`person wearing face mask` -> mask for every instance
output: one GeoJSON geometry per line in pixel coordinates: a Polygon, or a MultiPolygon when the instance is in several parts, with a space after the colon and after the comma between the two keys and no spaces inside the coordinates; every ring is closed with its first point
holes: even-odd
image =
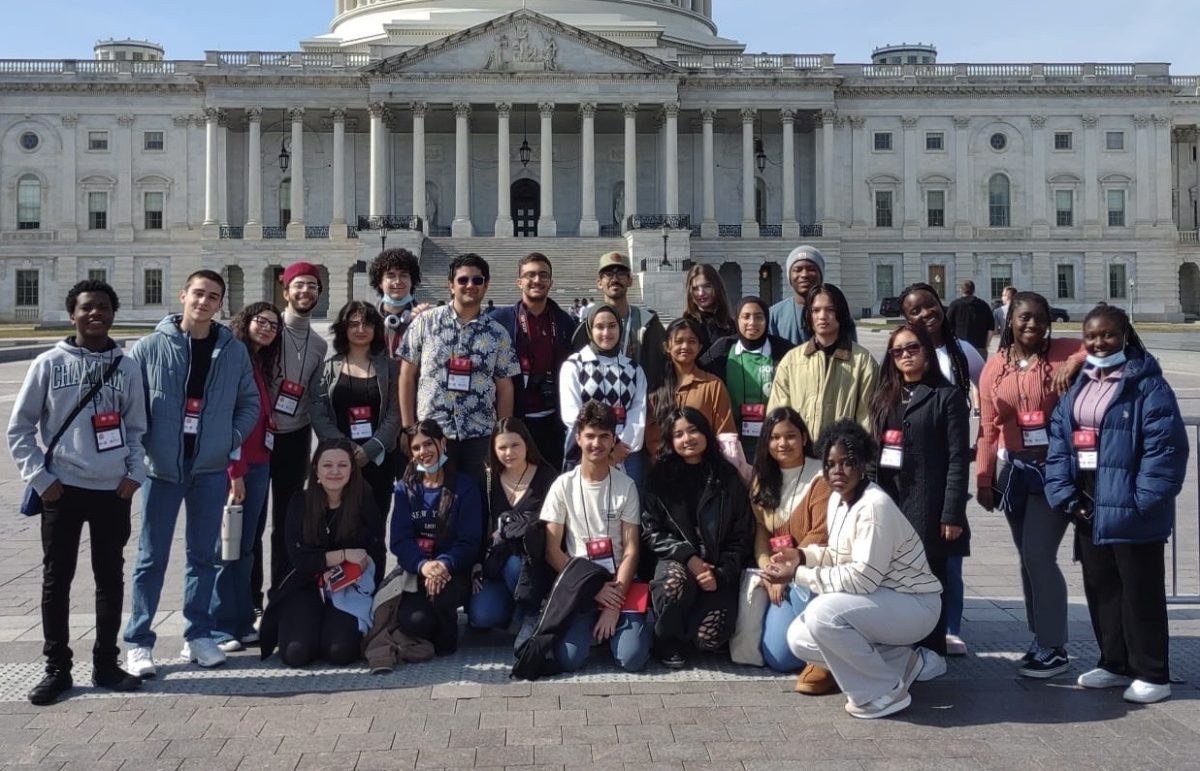
{"type": "Polygon", "coordinates": [[[734,319],[730,316],[730,305],[723,281],[715,268],[708,264],[696,264],[689,270],[685,279],[686,297],[686,305],[683,315],[698,323],[701,331],[701,356],[705,353],[715,341],[729,336],[735,333],[734,319]]]}
{"type": "Polygon", "coordinates": [[[431,641],[436,655],[446,655],[458,649],[458,609],[467,603],[472,593],[472,570],[479,559],[485,525],[484,506],[481,490],[469,475],[458,473],[446,454],[446,437],[440,426],[430,419],[418,423],[409,439],[411,462],[395,489],[395,512],[391,534],[391,549],[405,573],[412,577],[397,610],[397,628],[409,637],[431,641]]]}
{"type": "Polygon", "coordinates": [[[747,460],[754,458],[759,438],[763,430],[767,402],[772,386],[776,369],[785,356],[794,346],[786,340],[768,332],[769,307],[758,297],[750,296],[740,300],[735,315],[736,333],[715,341],[699,360],[699,365],[706,371],[725,383],[729,393],[733,415],[747,460]]]}
{"type": "MultiPolygon", "coordinates": [[[[643,480],[646,463],[643,447],[647,418],[647,381],[641,367],[622,352],[619,316],[614,308],[605,304],[593,305],[581,327],[586,331],[588,343],[585,348],[569,356],[560,369],[559,380],[560,416],[566,428],[572,428],[583,406],[590,401],[597,401],[611,408],[616,419],[616,439],[610,458],[611,465],[618,466],[640,486],[643,480]]],[[[565,467],[572,467],[579,462],[580,452],[573,430],[567,441],[565,467]]]]}
{"type": "Polygon", "coordinates": [[[1176,500],[1184,483],[1189,455],[1188,440],[1176,397],[1163,375],[1161,366],[1146,350],[1124,310],[1101,303],[1088,314],[1082,326],[1087,356],[1084,373],[1056,405],[1051,423],[1045,487],[1048,503],[1075,521],[1075,547],[1082,569],[1087,603],[1100,654],[1096,667],[1078,677],[1078,686],[1093,689],[1125,687],[1124,700],[1135,703],[1153,703],[1170,697],[1168,622],[1165,593],[1165,544],[1173,532],[1176,500]]]}
{"type": "MultiPolygon", "coordinates": [[[[817,248],[807,245],[802,245],[795,248],[788,256],[785,265],[789,285],[793,292],[793,296],[785,298],[770,307],[768,332],[785,339],[794,345],[799,345],[809,340],[814,333],[805,310],[809,294],[813,288],[825,282],[826,263],[823,254],[817,248]]],[[[857,330],[851,318],[847,325],[848,340],[857,341],[857,330]]]]}
{"type": "Polygon", "coordinates": [[[432,307],[429,303],[417,304],[413,295],[421,281],[420,265],[416,256],[404,249],[392,249],[381,252],[368,267],[369,284],[381,297],[378,308],[385,321],[386,337],[385,349],[391,359],[399,359],[399,347],[405,333],[416,315],[432,307]]]}

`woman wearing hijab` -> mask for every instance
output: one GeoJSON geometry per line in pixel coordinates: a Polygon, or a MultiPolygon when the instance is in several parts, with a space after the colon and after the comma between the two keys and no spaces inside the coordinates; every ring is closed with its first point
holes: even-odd
{"type": "MultiPolygon", "coordinates": [[[[571,429],[583,405],[592,399],[610,406],[616,414],[618,441],[609,457],[613,466],[620,465],[640,489],[646,466],[643,444],[645,436],[647,387],[645,375],[641,367],[620,351],[621,323],[615,309],[608,304],[597,304],[590,308],[584,322],[588,345],[568,358],[561,367],[559,377],[559,394],[560,414],[565,426],[571,429]]],[[[572,431],[568,429],[567,468],[576,465],[580,456],[572,431]]]]}

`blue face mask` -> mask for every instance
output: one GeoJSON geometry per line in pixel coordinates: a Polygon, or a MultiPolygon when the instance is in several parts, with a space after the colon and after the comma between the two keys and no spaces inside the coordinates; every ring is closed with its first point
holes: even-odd
{"type": "Polygon", "coordinates": [[[416,465],[417,470],[421,473],[428,474],[433,474],[437,472],[448,462],[448,456],[443,452],[439,457],[438,461],[432,466],[428,466],[418,463],[416,465]]]}
{"type": "Polygon", "coordinates": [[[411,292],[403,297],[398,298],[390,295],[384,295],[384,302],[388,305],[396,308],[400,308],[413,302],[413,297],[411,292]]]}
{"type": "Polygon", "coordinates": [[[1094,367],[1102,369],[1110,369],[1118,367],[1126,363],[1127,359],[1124,349],[1107,357],[1098,357],[1089,354],[1086,359],[1087,363],[1094,367]]]}

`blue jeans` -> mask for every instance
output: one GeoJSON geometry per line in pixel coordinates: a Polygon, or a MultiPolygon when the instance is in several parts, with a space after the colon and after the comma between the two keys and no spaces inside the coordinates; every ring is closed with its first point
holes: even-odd
{"type": "Polygon", "coordinates": [[[233,640],[240,640],[252,632],[255,618],[250,586],[254,559],[254,546],[258,523],[263,515],[270,484],[270,463],[250,465],[243,479],[245,493],[239,558],[232,561],[222,561],[219,541],[214,558],[217,564],[215,584],[210,610],[213,624],[213,637],[218,643],[233,640]]]}
{"type": "Polygon", "coordinates": [[[513,555],[504,564],[502,580],[485,580],[481,590],[470,598],[467,609],[469,625],[473,628],[482,630],[507,627],[511,621],[515,604],[513,596],[520,576],[522,561],[521,556],[513,555]]]}
{"type": "Polygon", "coordinates": [[[943,596],[946,612],[946,627],[947,634],[960,635],[964,600],[963,565],[963,556],[947,557],[946,564],[946,579],[943,596]]]}
{"type": "Polygon", "coordinates": [[[803,668],[806,663],[793,654],[787,642],[787,633],[790,626],[803,612],[811,599],[811,594],[804,596],[794,584],[789,584],[783,602],[779,607],[769,602],[764,621],[761,649],[765,665],[773,671],[784,673],[793,673],[803,668]]]}
{"type": "Polygon", "coordinates": [[[184,636],[186,640],[210,637],[212,632],[210,607],[216,575],[215,550],[219,538],[222,513],[228,490],[226,471],[192,475],[187,464],[182,482],[171,482],[150,477],[143,488],[143,508],[138,557],[133,574],[131,614],[124,633],[124,641],[132,646],[153,647],[157,638],[152,626],[161,595],[180,506],[186,502],[185,546],[186,560],[183,611],[186,622],[184,636]]]}
{"type": "Polygon", "coordinates": [[[649,462],[647,450],[644,448],[636,452],[631,453],[626,459],[623,465],[625,473],[631,478],[640,494],[642,492],[649,462]]]}
{"type": "MultiPolygon", "coordinates": [[[[622,612],[614,634],[608,643],[614,659],[621,669],[630,672],[641,671],[647,664],[651,651],[652,634],[643,614],[622,612]]],[[[593,641],[593,630],[598,619],[598,610],[577,614],[558,645],[557,656],[565,672],[574,672],[580,670],[589,658],[593,641]]]]}

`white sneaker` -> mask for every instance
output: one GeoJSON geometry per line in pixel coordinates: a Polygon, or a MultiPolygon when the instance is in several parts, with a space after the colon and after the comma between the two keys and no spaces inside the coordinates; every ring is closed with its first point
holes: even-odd
{"type": "Polygon", "coordinates": [[[873,719],[885,717],[899,712],[910,706],[913,701],[906,688],[900,687],[863,705],[857,705],[850,701],[846,702],[845,709],[851,716],[862,719],[873,719]]]}
{"type": "Polygon", "coordinates": [[[968,652],[968,647],[964,640],[958,635],[947,634],[945,638],[947,650],[947,654],[951,656],[965,656],[968,652]]]}
{"type": "Polygon", "coordinates": [[[126,670],[132,675],[141,679],[149,679],[156,677],[156,668],[153,656],[153,649],[149,647],[136,647],[127,651],[126,670]]]}
{"type": "Polygon", "coordinates": [[[916,679],[923,682],[932,680],[947,674],[948,668],[945,658],[928,648],[919,648],[918,651],[920,655],[922,664],[916,679]]]}
{"type": "Polygon", "coordinates": [[[911,687],[916,680],[922,669],[922,659],[919,650],[912,650],[904,671],[902,678],[902,684],[906,690],[911,687]]]}
{"type": "Polygon", "coordinates": [[[1077,684],[1081,687],[1091,689],[1102,689],[1128,686],[1133,682],[1131,677],[1116,674],[1102,668],[1096,668],[1080,675],[1077,679],[1077,684]]]}
{"type": "Polygon", "coordinates": [[[239,640],[233,639],[229,639],[218,644],[218,648],[225,653],[230,653],[244,650],[244,646],[239,640]]]}
{"type": "Polygon", "coordinates": [[[1123,694],[1123,699],[1128,702],[1143,704],[1155,703],[1171,697],[1171,684],[1155,684],[1140,680],[1134,680],[1123,694]]]}
{"type": "Polygon", "coordinates": [[[185,642],[180,655],[188,661],[195,662],[202,667],[213,667],[221,665],[226,662],[225,654],[212,638],[198,638],[185,642]]]}

